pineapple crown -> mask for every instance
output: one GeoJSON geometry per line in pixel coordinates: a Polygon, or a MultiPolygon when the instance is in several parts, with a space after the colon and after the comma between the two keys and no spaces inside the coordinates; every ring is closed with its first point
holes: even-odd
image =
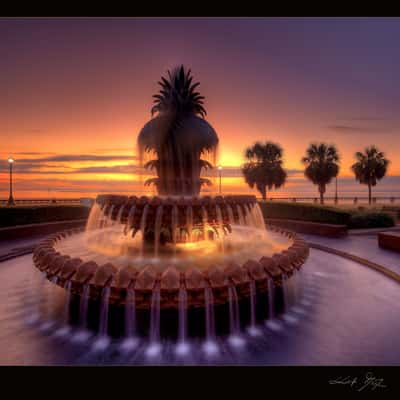
{"type": "Polygon", "coordinates": [[[153,115],[158,112],[192,113],[201,115],[204,119],[206,112],[203,106],[204,97],[200,95],[200,93],[194,90],[201,83],[197,82],[192,84],[193,78],[191,75],[191,70],[189,69],[185,72],[185,68],[182,64],[180,67],[176,67],[172,72],[168,69],[167,73],[169,78],[161,77],[161,81],[158,82],[161,88],[158,94],[153,95],[154,100],[154,104],[151,110],[151,114],[153,115]]]}

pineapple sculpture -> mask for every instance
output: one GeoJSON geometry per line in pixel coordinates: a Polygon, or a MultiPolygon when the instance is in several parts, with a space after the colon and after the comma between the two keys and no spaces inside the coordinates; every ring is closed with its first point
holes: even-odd
{"type": "Polygon", "coordinates": [[[202,170],[214,168],[216,150],[218,145],[218,136],[210,124],[205,120],[206,112],[203,103],[204,97],[195,89],[199,86],[199,82],[194,83],[190,70],[181,65],[172,71],[168,71],[168,77],[162,77],[158,83],[161,87],[159,93],[153,96],[154,102],[151,112],[153,117],[142,129],[138,137],[138,148],[142,164],[145,169],[154,171],[157,177],[148,179],[144,185],[155,185],[159,195],[182,196],[198,196],[202,185],[211,185],[210,180],[200,177],[202,170]]]}

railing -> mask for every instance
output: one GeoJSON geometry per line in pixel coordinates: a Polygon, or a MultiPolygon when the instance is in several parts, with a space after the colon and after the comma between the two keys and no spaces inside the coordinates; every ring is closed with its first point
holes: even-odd
{"type": "MultiPolygon", "coordinates": [[[[355,204],[362,203],[368,203],[368,197],[341,196],[343,197],[324,197],[324,202],[337,204],[344,203],[351,203],[355,204]]],[[[303,202],[308,202],[319,203],[320,201],[319,197],[277,197],[275,198],[267,198],[265,201],[280,201],[303,202]]],[[[391,203],[400,202],[400,196],[376,196],[372,198],[372,204],[388,202],[391,203]]],[[[260,201],[264,201],[260,198],[256,199],[260,201]]]]}
{"type": "MultiPolygon", "coordinates": [[[[48,198],[46,199],[14,199],[15,205],[56,204],[81,204],[89,199],[73,198],[64,199],[60,198],[48,198]]],[[[329,196],[324,198],[324,202],[337,204],[350,203],[356,204],[361,203],[368,203],[368,197],[341,196],[336,198],[329,196]]],[[[279,201],[302,202],[308,202],[319,203],[319,197],[276,197],[272,198],[268,198],[264,201],[279,201]]],[[[396,203],[400,205],[400,196],[376,196],[372,197],[372,204],[381,203],[396,203]]],[[[9,199],[0,199],[0,205],[6,205],[9,199]]],[[[261,198],[257,197],[257,200],[263,201],[261,198]]],[[[209,195],[207,192],[203,195],[209,195]]],[[[223,196],[228,194],[222,193],[223,196]]],[[[147,196],[151,196],[150,194],[146,194],[147,196]]]]}
{"type": "MultiPolygon", "coordinates": [[[[56,198],[58,199],[14,199],[14,203],[17,205],[36,205],[45,204],[49,205],[56,204],[81,204],[81,199],[60,199],[56,198]]],[[[8,201],[7,199],[0,199],[0,205],[6,205],[8,201]]]]}

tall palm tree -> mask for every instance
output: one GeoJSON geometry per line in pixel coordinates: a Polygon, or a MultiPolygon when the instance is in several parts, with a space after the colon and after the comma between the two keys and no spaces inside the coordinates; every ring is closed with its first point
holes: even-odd
{"type": "Polygon", "coordinates": [[[351,168],[355,175],[356,180],[363,184],[368,184],[368,192],[369,204],[371,204],[371,198],[372,186],[375,186],[379,180],[385,176],[389,162],[385,157],[384,153],[378,150],[378,148],[374,146],[370,146],[365,149],[365,153],[360,152],[356,152],[355,155],[357,162],[352,165],[351,168]]]}
{"type": "Polygon", "coordinates": [[[280,145],[270,142],[260,143],[262,142],[257,142],[253,145],[245,150],[245,157],[248,161],[243,165],[242,170],[246,183],[252,188],[255,186],[262,196],[264,200],[266,199],[267,187],[270,191],[273,187],[278,188],[284,185],[287,175],[285,171],[282,167],[283,159],[282,161],[283,151],[280,145]]]}
{"type": "Polygon", "coordinates": [[[338,175],[339,171],[339,165],[338,165],[340,158],[337,150],[334,145],[328,145],[324,143],[313,143],[307,148],[305,157],[303,157],[301,161],[306,166],[304,173],[305,177],[309,179],[313,184],[318,185],[318,189],[320,196],[320,203],[324,205],[324,194],[326,190],[326,185],[330,183],[332,179],[338,175]]]}
{"type": "Polygon", "coordinates": [[[159,93],[154,95],[154,104],[151,110],[152,115],[157,114],[143,128],[138,137],[138,145],[141,162],[145,168],[155,170],[157,177],[149,179],[145,184],[155,184],[160,195],[198,195],[202,184],[210,184],[209,180],[199,177],[202,169],[214,168],[212,164],[201,157],[209,157],[214,163],[216,149],[218,144],[218,136],[209,123],[204,119],[206,114],[203,104],[204,98],[196,89],[200,82],[192,83],[193,79],[190,69],[186,70],[183,65],[168,72],[168,77],[162,77],[159,83],[161,87],[159,93]],[[144,163],[144,155],[151,159],[144,163]]]}

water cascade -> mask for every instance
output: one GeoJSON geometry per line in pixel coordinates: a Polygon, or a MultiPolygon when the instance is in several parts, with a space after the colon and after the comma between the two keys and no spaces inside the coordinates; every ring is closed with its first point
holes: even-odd
{"type": "Polygon", "coordinates": [[[163,211],[163,207],[164,206],[160,205],[157,207],[155,223],[154,242],[154,253],[155,257],[157,257],[159,252],[159,246],[160,234],[161,226],[163,211]]]}

